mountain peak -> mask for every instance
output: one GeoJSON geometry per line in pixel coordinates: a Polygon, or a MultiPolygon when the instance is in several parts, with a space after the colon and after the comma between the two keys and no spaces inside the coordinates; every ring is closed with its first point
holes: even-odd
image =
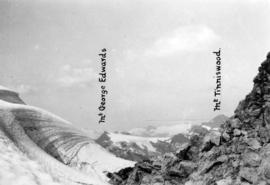
{"type": "Polygon", "coordinates": [[[223,123],[229,118],[227,116],[223,114],[220,114],[214,117],[214,118],[209,121],[212,122],[218,122],[219,124],[219,122],[223,123]]]}
{"type": "Polygon", "coordinates": [[[153,184],[166,181],[166,185],[206,185],[210,184],[227,185],[248,185],[252,184],[261,185],[265,185],[270,183],[270,167],[269,163],[270,159],[270,53],[268,53],[266,59],[259,68],[258,74],[254,79],[254,86],[251,92],[239,104],[235,111],[235,114],[221,125],[220,131],[214,131],[204,136],[196,135],[191,138],[191,142],[180,147],[178,151],[175,155],[170,157],[164,156],[159,160],[141,163],[136,164],[133,170],[124,178],[120,185],[129,185],[133,184],[144,185],[153,184]]]}
{"type": "Polygon", "coordinates": [[[255,78],[253,79],[254,85],[252,90],[245,98],[245,99],[240,102],[236,110],[235,109],[235,113],[234,117],[240,119],[241,122],[245,123],[249,123],[254,122],[256,118],[262,117],[264,117],[260,119],[262,124],[266,123],[270,123],[267,119],[264,119],[269,116],[270,110],[270,51],[267,56],[267,58],[261,65],[258,70],[259,72],[255,78]]]}
{"type": "Polygon", "coordinates": [[[21,104],[25,104],[21,98],[20,98],[18,93],[13,90],[10,89],[6,87],[0,85],[0,100],[1,100],[11,103],[21,104]]]}

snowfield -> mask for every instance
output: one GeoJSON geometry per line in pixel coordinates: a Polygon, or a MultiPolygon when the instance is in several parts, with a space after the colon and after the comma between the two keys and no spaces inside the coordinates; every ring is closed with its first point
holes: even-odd
{"type": "Polygon", "coordinates": [[[51,175],[45,171],[41,165],[36,161],[31,160],[15,146],[15,145],[5,134],[1,129],[0,132],[0,167],[1,165],[0,172],[0,185],[55,185],[59,185],[64,184],[64,182],[60,182],[55,179],[53,179],[51,175]]]}
{"type": "Polygon", "coordinates": [[[156,147],[155,149],[151,143],[156,143],[159,141],[169,141],[170,139],[170,137],[143,137],[131,135],[120,134],[116,133],[108,133],[108,137],[109,136],[111,140],[116,146],[121,147],[121,143],[124,142],[131,143],[135,143],[141,148],[146,148],[150,151],[156,152],[156,147]]]}
{"type": "Polygon", "coordinates": [[[151,126],[140,128],[134,128],[127,132],[131,133],[129,134],[145,137],[171,137],[177,134],[182,133],[188,133],[189,129],[193,126],[191,125],[200,124],[200,122],[198,121],[180,121],[180,122],[174,125],[163,125],[155,127],[151,126]]]}

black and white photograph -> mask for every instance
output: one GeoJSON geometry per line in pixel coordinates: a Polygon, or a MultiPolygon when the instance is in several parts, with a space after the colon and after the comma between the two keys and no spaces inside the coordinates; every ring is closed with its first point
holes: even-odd
{"type": "Polygon", "coordinates": [[[19,0],[0,0],[0,185],[270,185],[270,0],[264,0],[19,0]]]}

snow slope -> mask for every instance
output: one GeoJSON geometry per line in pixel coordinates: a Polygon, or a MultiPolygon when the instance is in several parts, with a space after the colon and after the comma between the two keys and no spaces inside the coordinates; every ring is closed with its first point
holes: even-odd
{"type": "Polygon", "coordinates": [[[31,160],[22,152],[18,149],[15,145],[5,134],[1,129],[0,131],[0,167],[1,165],[0,174],[0,185],[37,185],[35,184],[44,185],[60,185],[65,183],[63,182],[56,182],[49,173],[47,173],[39,163],[35,161],[31,160]]]}
{"type": "Polygon", "coordinates": [[[104,171],[115,171],[128,166],[132,166],[133,162],[117,158],[95,143],[92,139],[82,132],[73,128],[69,122],[53,114],[41,109],[32,106],[26,105],[15,100],[18,98],[17,94],[0,88],[0,128],[14,143],[19,149],[31,159],[39,163],[46,172],[50,174],[53,178],[66,184],[82,184],[105,185],[107,180],[103,172],[104,171]]]}

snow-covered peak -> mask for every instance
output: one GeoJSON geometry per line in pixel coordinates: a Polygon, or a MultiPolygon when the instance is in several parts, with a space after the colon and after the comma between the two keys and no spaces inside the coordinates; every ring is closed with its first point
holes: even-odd
{"type": "Polygon", "coordinates": [[[159,141],[165,141],[171,138],[167,137],[143,137],[131,135],[127,135],[118,133],[108,133],[108,135],[113,143],[120,146],[122,142],[132,143],[136,143],[138,146],[142,148],[146,148],[150,151],[156,152],[155,151],[157,150],[153,147],[152,143],[156,143],[159,141]]]}

